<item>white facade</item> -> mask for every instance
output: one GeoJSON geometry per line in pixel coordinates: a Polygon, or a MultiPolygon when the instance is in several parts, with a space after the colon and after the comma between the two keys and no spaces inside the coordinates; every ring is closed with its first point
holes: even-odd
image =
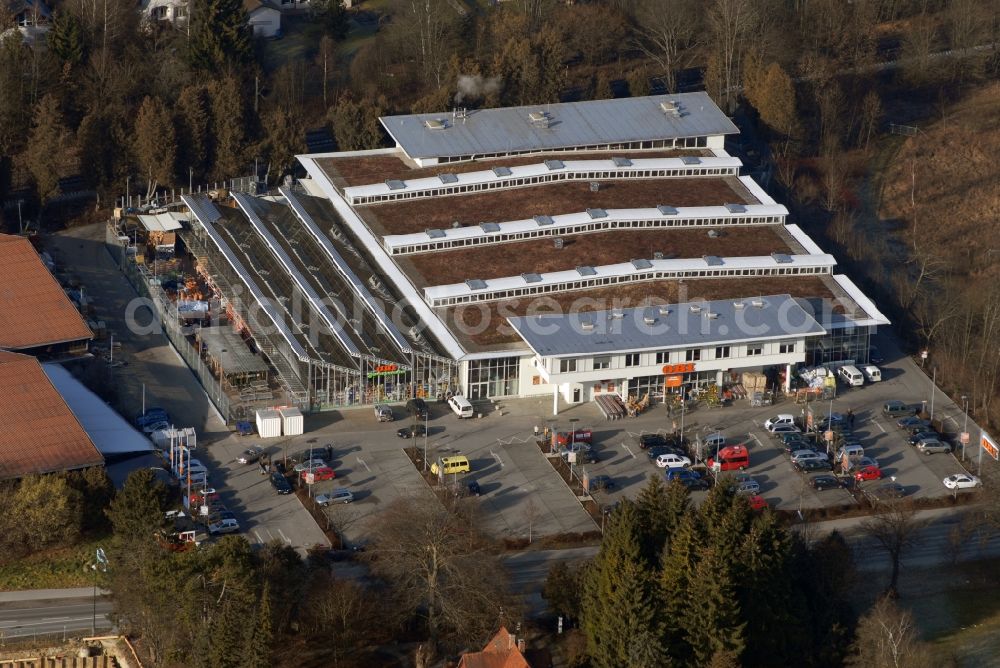
{"type": "Polygon", "coordinates": [[[262,5],[248,13],[248,23],[252,30],[255,37],[271,38],[276,36],[281,31],[281,15],[280,11],[267,5],[262,5]]]}

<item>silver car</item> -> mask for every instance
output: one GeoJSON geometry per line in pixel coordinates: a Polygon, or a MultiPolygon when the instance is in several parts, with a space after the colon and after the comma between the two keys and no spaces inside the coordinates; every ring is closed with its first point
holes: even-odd
{"type": "Polygon", "coordinates": [[[804,450],[797,450],[791,454],[791,460],[793,464],[807,460],[822,460],[826,461],[829,459],[826,453],[806,449],[804,450]]]}
{"type": "Polygon", "coordinates": [[[759,494],[760,490],[760,486],[759,482],[752,478],[747,478],[739,481],[736,491],[739,494],[750,496],[759,494]]]}
{"type": "Polygon", "coordinates": [[[953,450],[950,445],[936,439],[925,439],[916,444],[916,449],[925,454],[942,453],[949,453],[953,450]]]}

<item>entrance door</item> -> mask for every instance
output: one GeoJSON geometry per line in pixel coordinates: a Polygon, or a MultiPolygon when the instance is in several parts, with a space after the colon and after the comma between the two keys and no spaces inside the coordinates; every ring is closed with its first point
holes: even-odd
{"type": "Polygon", "coordinates": [[[581,389],[576,387],[573,391],[573,402],[578,404],[581,400],[581,389]]]}

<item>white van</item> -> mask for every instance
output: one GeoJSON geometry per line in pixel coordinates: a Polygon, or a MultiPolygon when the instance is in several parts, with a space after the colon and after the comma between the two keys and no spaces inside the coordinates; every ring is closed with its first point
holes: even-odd
{"type": "Polygon", "coordinates": [[[877,366],[871,365],[866,365],[862,370],[868,383],[874,383],[882,380],[881,370],[877,366]]]}
{"type": "Polygon", "coordinates": [[[780,425],[795,425],[795,419],[793,415],[789,414],[780,414],[765,421],[764,426],[767,431],[773,432],[774,428],[780,425]]]}
{"type": "Polygon", "coordinates": [[[859,387],[864,385],[864,377],[860,371],[853,365],[846,365],[838,369],[838,374],[845,384],[854,387],[859,387]]]}
{"type": "Polygon", "coordinates": [[[473,417],[473,407],[470,401],[464,397],[459,395],[453,395],[447,402],[449,406],[459,418],[469,418],[473,417]]]}
{"type": "Polygon", "coordinates": [[[855,444],[850,444],[841,447],[837,453],[837,459],[842,460],[845,455],[850,459],[857,459],[864,456],[864,449],[862,446],[855,444]]]}

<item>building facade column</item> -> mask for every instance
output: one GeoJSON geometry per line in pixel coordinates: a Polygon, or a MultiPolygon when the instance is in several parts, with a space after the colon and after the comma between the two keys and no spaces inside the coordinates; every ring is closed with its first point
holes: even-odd
{"type": "Polygon", "coordinates": [[[792,365],[790,364],[786,364],[785,377],[784,390],[785,394],[790,393],[791,387],[791,381],[792,365]]]}
{"type": "Polygon", "coordinates": [[[553,408],[552,415],[558,415],[559,393],[559,386],[553,383],[553,408]]]}

